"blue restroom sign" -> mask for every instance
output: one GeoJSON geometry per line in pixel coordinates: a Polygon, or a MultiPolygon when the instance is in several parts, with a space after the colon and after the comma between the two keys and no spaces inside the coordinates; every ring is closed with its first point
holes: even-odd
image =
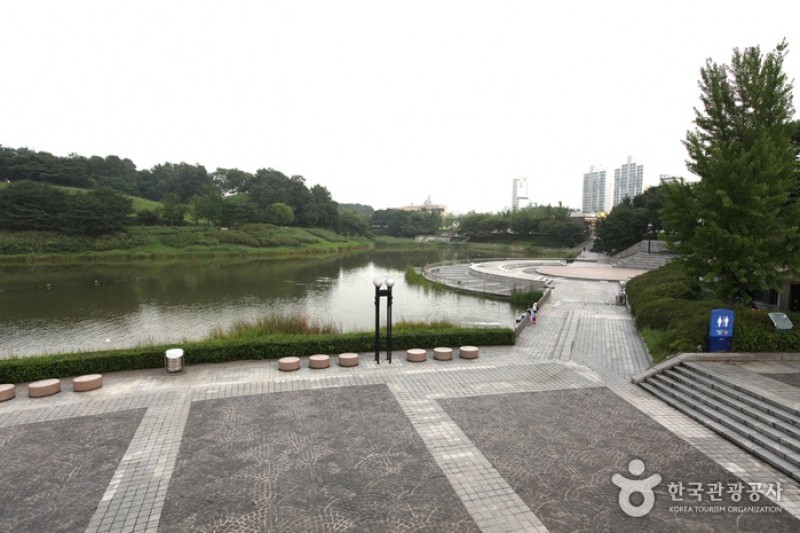
{"type": "Polygon", "coordinates": [[[733,337],[734,319],[734,314],[733,310],[727,309],[715,309],[711,311],[711,315],[709,333],[710,337],[733,337]]]}

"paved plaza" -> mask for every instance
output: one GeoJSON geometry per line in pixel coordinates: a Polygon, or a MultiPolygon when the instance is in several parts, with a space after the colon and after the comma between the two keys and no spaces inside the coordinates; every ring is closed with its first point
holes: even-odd
{"type": "MultiPolygon", "coordinates": [[[[427,362],[411,363],[395,351],[393,364],[375,364],[372,354],[361,354],[359,366],[322,368],[280,373],[277,361],[251,361],[214,365],[192,365],[190,352],[185,373],[168,375],[159,370],[105,374],[102,389],[78,394],[67,384],[59,395],[30,400],[19,385],[16,398],[0,405],[0,531],[577,531],[800,531],[800,488],[795,482],[631,384],[630,377],[650,367],[650,359],[625,307],[613,304],[617,282],[553,277],[553,292],[535,324],[526,327],[512,347],[481,347],[478,360],[434,361],[431,346],[427,362]],[[726,489],[740,483],[744,489],[739,495],[726,489]]],[[[776,383],[788,389],[798,386],[799,367],[750,366],[763,384],[776,383]]]]}

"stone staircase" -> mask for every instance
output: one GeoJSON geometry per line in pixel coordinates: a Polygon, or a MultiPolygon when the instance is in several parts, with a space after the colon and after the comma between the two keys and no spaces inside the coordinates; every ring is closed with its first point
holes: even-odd
{"type": "Polygon", "coordinates": [[[700,363],[684,361],[679,364],[650,375],[638,383],[640,387],[794,479],[800,483],[800,410],[796,404],[792,406],[783,404],[734,379],[716,372],[700,363]]]}
{"type": "Polygon", "coordinates": [[[652,270],[661,267],[677,256],[670,252],[664,241],[654,240],[649,241],[643,240],[624,250],[615,255],[610,259],[610,263],[614,266],[628,268],[635,268],[648,270],[652,270]]]}
{"type": "Polygon", "coordinates": [[[676,256],[664,253],[657,253],[639,252],[621,259],[611,259],[612,266],[627,268],[637,268],[641,269],[652,270],[663,266],[676,256]]]}

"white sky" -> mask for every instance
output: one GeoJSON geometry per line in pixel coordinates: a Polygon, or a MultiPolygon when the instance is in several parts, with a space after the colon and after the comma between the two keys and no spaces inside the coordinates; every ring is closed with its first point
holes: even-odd
{"type": "Polygon", "coordinates": [[[660,173],[687,176],[683,140],[698,102],[699,71],[707,57],[729,64],[733,48],[759,45],[767,53],[785,36],[790,46],[785,69],[791,79],[800,79],[800,4],[797,0],[628,2],[608,0],[572,2],[437,0],[395,2],[338,0],[234,1],[62,1],[27,0],[4,3],[0,17],[0,144],[54,153],[129,157],[141,170],[163,162],[203,164],[210,172],[221,166],[249,171],[270,167],[327,187],[337,202],[371,204],[375,209],[421,203],[428,197],[456,212],[495,212],[511,206],[512,178],[527,176],[531,201],[581,207],[582,176],[594,163],[610,174],[630,155],[645,168],[645,186],[657,183],[660,173]]]}

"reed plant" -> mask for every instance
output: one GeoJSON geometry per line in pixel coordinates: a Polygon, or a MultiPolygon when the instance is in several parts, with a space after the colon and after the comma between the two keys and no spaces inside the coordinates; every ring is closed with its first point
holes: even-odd
{"type": "Polygon", "coordinates": [[[298,314],[271,313],[254,320],[244,321],[238,321],[226,329],[218,326],[209,336],[207,340],[242,339],[258,338],[275,335],[315,335],[336,334],[341,332],[339,328],[331,323],[324,323],[310,319],[306,316],[298,314]]]}
{"type": "Polygon", "coordinates": [[[534,289],[525,291],[514,289],[510,295],[510,301],[512,305],[525,307],[526,308],[535,302],[538,302],[541,298],[544,292],[534,289]]]}

